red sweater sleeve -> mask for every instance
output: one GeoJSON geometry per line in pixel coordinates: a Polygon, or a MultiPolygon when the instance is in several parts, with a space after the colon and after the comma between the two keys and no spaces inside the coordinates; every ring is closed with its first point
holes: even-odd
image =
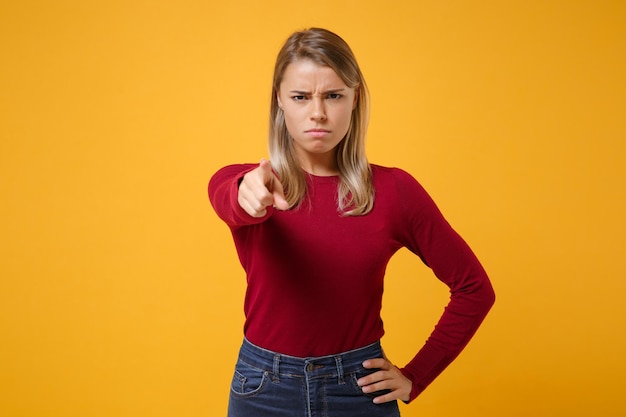
{"type": "Polygon", "coordinates": [[[495,301],[495,293],[485,271],[472,251],[466,243],[450,226],[425,190],[409,175],[404,172],[396,183],[399,188],[397,195],[403,197],[398,202],[404,215],[400,217],[403,242],[407,248],[418,255],[433,271],[436,276],[449,287],[451,296],[448,304],[430,336],[414,358],[400,371],[414,383],[409,402],[416,398],[460,353],[475,333],[495,301]]]}

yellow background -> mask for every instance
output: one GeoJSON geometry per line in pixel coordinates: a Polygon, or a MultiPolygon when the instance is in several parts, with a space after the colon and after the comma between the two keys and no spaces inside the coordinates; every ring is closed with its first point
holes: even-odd
{"type": "MultiPolygon", "coordinates": [[[[124,417],[225,416],[230,379],[241,336],[244,277],[227,228],[215,217],[205,193],[210,174],[227,163],[254,162],[265,155],[271,69],[279,46],[293,30],[316,25],[335,30],[353,46],[368,81],[374,102],[367,149],[372,162],[405,168],[424,184],[450,221],[475,250],[491,276],[499,298],[494,309],[466,351],[418,400],[402,409],[404,416],[626,416],[623,379],[626,372],[625,244],[626,184],[626,1],[311,1],[65,1],[1,0],[0,13],[0,416],[124,417]]],[[[423,343],[447,300],[447,291],[415,257],[402,250],[390,263],[384,306],[386,351],[396,363],[403,365],[423,343]]]]}

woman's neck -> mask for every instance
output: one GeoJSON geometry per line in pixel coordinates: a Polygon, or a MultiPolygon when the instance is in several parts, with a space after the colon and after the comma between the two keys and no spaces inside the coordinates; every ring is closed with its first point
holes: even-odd
{"type": "Polygon", "coordinates": [[[339,174],[339,172],[334,152],[322,155],[310,155],[304,158],[301,156],[298,158],[301,169],[310,174],[317,176],[335,176],[339,174]]]}

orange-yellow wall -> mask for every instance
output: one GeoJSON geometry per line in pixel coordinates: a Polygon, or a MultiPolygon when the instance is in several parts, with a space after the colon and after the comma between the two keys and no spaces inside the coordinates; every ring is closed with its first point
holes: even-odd
{"type": "MultiPolygon", "coordinates": [[[[269,87],[274,57],[284,38],[294,30],[317,24],[339,32],[354,48],[369,84],[374,102],[368,148],[372,162],[406,168],[425,185],[450,221],[472,245],[492,277],[499,298],[493,311],[466,351],[416,402],[402,408],[404,416],[626,416],[623,380],[626,369],[625,253],[626,249],[626,1],[476,1],[254,1],[160,0],[66,1],[3,0],[0,9],[0,415],[10,417],[192,417],[225,415],[229,383],[241,335],[244,278],[227,229],[215,216],[206,197],[206,183],[215,169],[232,162],[256,161],[267,154],[265,142],[269,87]]],[[[416,258],[403,251],[390,264],[384,305],[385,343],[390,358],[402,366],[421,345],[447,301],[447,291],[416,258]]]]}

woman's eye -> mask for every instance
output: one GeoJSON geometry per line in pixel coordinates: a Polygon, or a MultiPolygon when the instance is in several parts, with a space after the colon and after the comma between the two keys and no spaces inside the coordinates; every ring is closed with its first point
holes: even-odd
{"type": "Polygon", "coordinates": [[[306,99],[307,98],[303,95],[295,95],[297,96],[292,96],[292,99],[295,101],[302,101],[306,99]]]}
{"type": "Polygon", "coordinates": [[[341,94],[337,93],[332,93],[328,95],[328,98],[332,100],[337,100],[341,98],[342,96],[341,94]]]}

